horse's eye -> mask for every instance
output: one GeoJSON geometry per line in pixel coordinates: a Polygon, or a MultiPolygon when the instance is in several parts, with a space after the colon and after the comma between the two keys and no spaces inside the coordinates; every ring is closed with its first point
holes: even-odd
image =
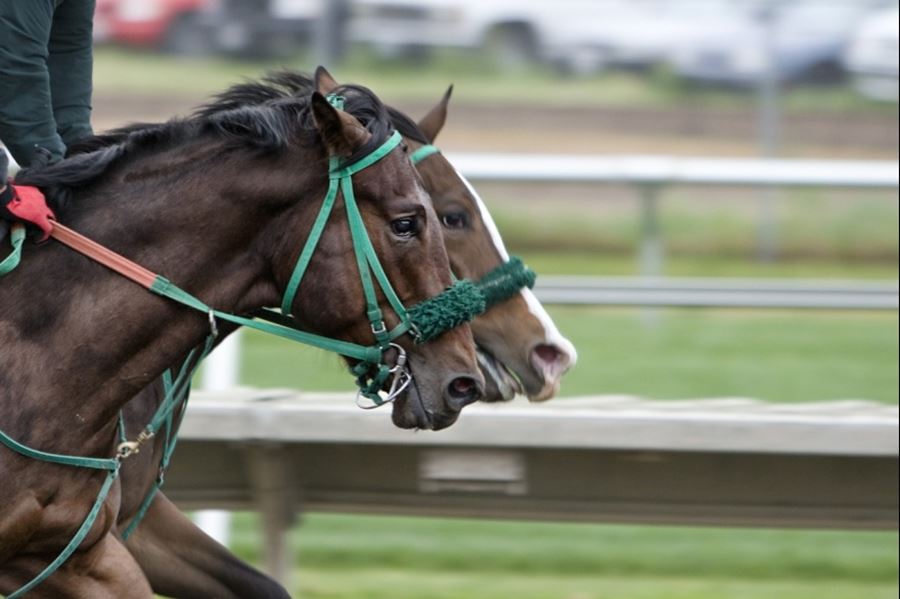
{"type": "Polygon", "coordinates": [[[463,212],[455,212],[443,215],[441,219],[443,225],[449,229],[459,229],[466,228],[468,224],[467,215],[463,212]]]}
{"type": "Polygon", "coordinates": [[[402,238],[412,237],[418,233],[418,227],[416,219],[413,217],[405,217],[403,218],[396,219],[391,222],[391,228],[394,234],[402,238]]]}

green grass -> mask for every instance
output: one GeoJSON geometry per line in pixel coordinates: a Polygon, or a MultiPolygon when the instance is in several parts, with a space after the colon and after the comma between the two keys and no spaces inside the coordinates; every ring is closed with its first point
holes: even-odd
{"type": "MultiPolygon", "coordinates": [[[[340,80],[361,82],[373,86],[383,97],[432,101],[450,82],[465,90],[468,101],[513,104],[547,104],[561,106],[583,105],[670,108],[677,105],[740,108],[751,107],[755,100],[752,94],[702,88],[685,84],[663,71],[644,74],[607,72],[585,77],[566,77],[550,69],[538,67],[510,73],[500,72],[485,61],[464,52],[446,51],[436,53],[432,62],[384,61],[363,48],[355,48],[343,63],[328,66],[340,80]]],[[[285,66],[310,72],[316,67],[314,59],[303,53],[287,59],[254,61],[223,58],[196,58],[174,57],[113,47],[99,47],[95,53],[95,89],[99,92],[163,92],[193,95],[214,92],[243,77],[255,77],[270,69],[285,66]]],[[[798,88],[786,90],[783,102],[788,111],[852,112],[862,111],[890,115],[896,112],[895,105],[874,102],[864,99],[845,86],[798,88]]]]}
{"type": "MultiPolygon", "coordinates": [[[[565,378],[561,392],[563,396],[622,393],[662,399],[739,396],[779,402],[802,402],[855,398],[891,403],[898,402],[898,314],[882,313],[695,310],[656,310],[655,324],[648,326],[640,310],[587,307],[550,307],[551,316],[579,350],[579,364],[565,378]]],[[[309,390],[351,390],[353,382],[336,356],[250,331],[245,332],[241,381],[250,386],[299,388],[309,390]]]]}
{"type": "MultiPolygon", "coordinates": [[[[486,200],[508,247],[517,252],[549,253],[568,252],[591,252],[599,256],[634,255],[642,237],[641,207],[637,190],[624,190],[614,186],[506,185],[481,185],[479,190],[486,200]]],[[[896,191],[849,191],[788,189],[781,191],[774,201],[776,243],[779,259],[790,262],[855,264],[865,271],[868,265],[896,272],[900,215],[896,191]]],[[[759,249],[761,198],[753,189],[704,189],[677,187],[659,193],[658,215],[660,234],[667,253],[676,260],[704,258],[708,261],[727,259],[733,267],[741,268],[752,263],[759,249]]],[[[601,274],[592,268],[586,272],[601,274]]]]}
{"type": "MultiPolygon", "coordinates": [[[[447,519],[308,514],[289,540],[297,556],[293,588],[298,596],[320,598],[455,598],[478,599],[518,597],[571,599],[706,598],[872,598],[897,596],[897,533],[686,528],[447,519]]],[[[232,548],[244,558],[259,564],[259,524],[255,515],[241,513],[236,520],[232,548]]]]}
{"type": "Polygon", "coordinates": [[[326,570],[299,570],[296,576],[301,580],[295,586],[297,596],[309,599],[500,599],[837,599],[895,599],[898,585],[849,581],[838,582],[727,580],[684,577],[680,578],[655,577],[649,580],[622,576],[544,576],[525,573],[491,573],[472,576],[451,571],[389,570],[378,568],[345,572],[326,570]]]}

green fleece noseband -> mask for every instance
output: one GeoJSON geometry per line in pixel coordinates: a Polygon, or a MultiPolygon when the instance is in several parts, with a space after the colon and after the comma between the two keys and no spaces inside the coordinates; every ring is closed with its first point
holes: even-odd
{"type": "Polygon", "coordinates": [[[484,296],[485,300],[485,310],[508,299],[522,288],[533,288],[536,280],[536,273],[527,267],[519,257],[513,256],[509,260],[488,273],[477,282],[477,286],[484,296]]]}
{"type": "Polygon", "coordinates": [[[418,332],[417,341],[421,343],[434,339],[443,333],[466,323],[485,311],[486,307],[485,296],[476,285],[469,281],[458,281],[439,295],[421,302],[410,309],[409,314],[415,328],[418,332]]]}

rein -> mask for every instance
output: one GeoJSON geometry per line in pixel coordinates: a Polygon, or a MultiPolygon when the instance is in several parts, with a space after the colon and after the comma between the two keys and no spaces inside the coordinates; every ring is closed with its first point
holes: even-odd
{"type": "MultiPolygon", "coordinates": [[[[494,269],[477,282],[457,280],[442,293],[407,309],[399,299],[381,265],[367,232],[354,196],[352,176],[379,161],[400,144],[402,137],[396,131],[381,146],[355,163],[343,167],[335,157],[330,158],[328,191],[284,293],[280,312],[263,308],[252,319],[216,310],[162,277],[55,221],[49,234],[59,242],[103,265],[154,293],[206,314],[209,320],[210,332],[204,341],[189,353],[175,377],[170,369],[163,374],[164,397],[152,419],[132,441],[128,441],[121,412],[119,416],[119,444],[114,458],[96,458],[47,453],[21,444],[0,430],[0,443],[25,457],[62,465],[108,471],[92,508],[75,535],[61,552],[40,574],[6,598],[18,599],[44,581],[66,561],[82,542],[92,527],[119,471],[121,461],[136,453],[164,427],[166,437],[157,478],[136,514],[121,536],[126,540],[142,519],[160,487],[176,444],[178,423],[173,422],[176,409],[186,406],[192,375],[212,349],[218,334],[216,320],[220,319],[337,353],[359,361],[352,369],[358,387],[357,404],[365,408],[377,407],[394,400],[413,380],[406,364],[406,351],[394,340],[409,333],[417,343],[426,342],[482,313],[490,306],[511,296],[524,286],[533,287],[535,274],[516,257],[494,269]],[[291,306],[335,204],[338,191],[342,192],[358,268],[366,301],[366,311],[376,343],[366,346],[300,331],[291,315],[291,306]],[[400,322],[392,329],[388,330],[374,290],[377,283],[400,322]],[[384,362],[385,351],[393,347],[398,354],[393,367],[384,362]],[[385,397],[382,390],[392,376],[392,380],[385,397]],[[373,405],[361,405],[361,397],[369,399],[373,405]]],[[[11,231],[12,253],[0,263],[0,278],[19,264],[25,229],[21,224],[14,224],[11,231]]],[[[435,146],[424,146],[410,156],[413,165],[439,151],[435,146]]],[[[331,95],[329,99],[339,110],[343,105],[343,98],[331,95]]]]}

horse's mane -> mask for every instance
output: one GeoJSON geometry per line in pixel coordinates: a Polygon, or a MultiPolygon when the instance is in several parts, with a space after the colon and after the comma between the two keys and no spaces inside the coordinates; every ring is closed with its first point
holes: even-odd
{"type": "MultiPolygon", "coordinates": [[[[292,70],[284,69],[268,73],[260,80],[237,84],[216,95],[212,101],[197,108],[193,114],[206,119],[223,110],[231,110],[243,107],[263,104],[293,97],[300,97],[311,94],[315,87],[314,81],[304,73],[292,70]]],[[[424,144],[430,143],[417,124],[406,115],[393,107],[385,106],[392,124],[403,136],[424,144]]]]}
{"type": "MultiPolygon", "coordinates": [[[[41,187],[55,208],[59,208],[66,203],[73,189],[92,183],[125,158],[160,149],[167,149],[191,139],[206,135],[225,143],[225,149],[274,154],[284,150],[294,143],[310,146],[317,144],[318,134],[313,122],[310,100],[314,86],[307,76],[291,71],[279,71],[268,75],[258,81],[249,81],[234,85],[194,111],[189,117],[173,119],[163,123],[136,123],[88,138],[70,147],[68,156],[65,160],[46,166],[23,169],[16,177],[17,183],[41,187]]],[[[388,110],[372,92],[362,86],[346,85],[335,91],[345,98],[344,110],[357,118],[371,134],[371,139],[346,161],[352,162],[369,153],[385,141],[393,129],[388,110]]]]}

